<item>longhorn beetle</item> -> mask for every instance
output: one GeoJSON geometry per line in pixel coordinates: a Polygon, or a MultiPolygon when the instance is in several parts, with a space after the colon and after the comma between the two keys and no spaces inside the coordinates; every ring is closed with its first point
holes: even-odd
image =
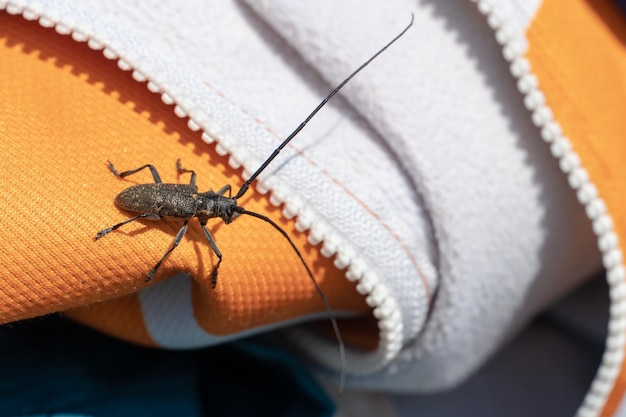
{"type": "Polygon", "coordinates": [[[412,26],[414,17],[412,13],[410,23],[395,37],[354,71],[326,96],[322,101],[305,119],[271,154],[241,187],[234,197],[231,197],[231,185],[225,185],[216,192],[212,190],[199,194],[196,184],[196,172],[183,168],[179,159],[176,163],[178,174],[191,173],[190,184],[169,184],[163,183],[155,166],[148,164],[132,170],[119,173],[109,160],[107,165],[114,175],[120,178],[126,177],[148,168],[153,176],[154,184],[141,184],[129,187],[116,196],[114,204],[125,210],[142,213],[98,232],[95,241],[124,225],[140,219],[151,220],[159,220],[164,217],[169,217],[183,219],[183,225],[175,237],[171,246],[146,276],[146,283],[152,279],[160,266],[168,256],[179,244],[187,230],[188,223],[193,217],[197,217],[210,247],[219,259],[211,272],[211,286],[216,287],[219,267],[222,261],[222,255],[206,225],[209,219],[219,217],[227,224],[231,223],[237,216],[242,214],[255,217],[269,224],[286,238],[305,268],[319,295],[330,318],[339,347],[341,370],[339,392],[343,390],[346,364],[344,344],[328,301],[298,249],[285,231],[271,219],[264,215],[249,211],[237,204],[237,200],[246,193],[251,183],[261,174],[280,152],[305,126],[334,95],[358,73],[401,37],[412,26]]]}

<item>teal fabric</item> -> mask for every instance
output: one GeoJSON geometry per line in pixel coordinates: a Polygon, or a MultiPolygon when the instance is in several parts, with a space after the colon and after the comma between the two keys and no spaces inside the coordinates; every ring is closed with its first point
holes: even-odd
{"type": "Polygon", "coordinates": [[[0,416],[30,417],[143,416],[303,416],[317,417],[333,415],[334,404],[300,362],[275,346],[270,346],[260,339],[250,339],[236,344],[192,351],[167,351],[136,346],[113,339],[56,316],[53,316],[0,327],[0,416]]]}

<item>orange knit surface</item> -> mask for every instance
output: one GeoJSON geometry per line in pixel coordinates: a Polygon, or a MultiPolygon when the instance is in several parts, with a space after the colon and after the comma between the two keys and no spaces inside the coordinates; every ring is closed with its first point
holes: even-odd
{"type": "MultiPolygon", "coordinates": [[[[140,343],[153,344],[144,325],[136,292],[146,287],[144,277],[171,244],[182,223],[175,220],[131,223],[94,243],[95,232],[131,217],[113,205],[114,196],[132,184],[153,182],[147,170],[120,181],[108,169],[105,162],[110,159],[121,172],[148,163],[155,164],[164,182],[189,182],[189,175],[177,176],[175,162],[179,157],[184,167],[197,171],[200,191],[231,184],[236,191],[241,183],[240,170],[234,170],[207,143],[154,94],[96,51],[20,17],[0,12],[0,173],[0,237],[0,324],[53,312],[70,310],[67,314],[105,332],[140,343]]],[[[217,259],[212,253],[196,220],[191,221],[186,237],[158,271],[156,282],[183,270],[194,276],[194,309],[200,325],[212,334],[226,334],[323,310],[323,305],[299,260],[286,241],[271,226],[256,219],[243,216],[227,226],[217,219],[208,224],[224,256],[216,289],[210,289],[209,274],[217,259]]],[[[306,235],[296,231],[293,222],[285,220],[266,198],[251,190],[238,203],[248,209],[268,215],[287,231],[297,245],[335,309],[366,313],[369,309],[350,281],[306,241],[306,235]]],[[[371,325],[357,335],[360,340],[366,333],[369,346],[376,345],[377,328],[371,325]]]]}
{"type": "MultiPolygon", "coordinates": [[[[621,242],[626,242],[626,166],[624,162],[626,154],[626,119],[624,111],[626,103],[626,27],[623,15],[610,0],[575,0],[565,3],[555,0],[548,0],[543,3],[528,33],[530,48],[528,55],[530,62],[557,120],[561,123],[565,134],[569,138],[605,202],[612,217],[621,242]]],[[[613,414],[626,389],[626,369],[622,368],[621,374],[603,413],[607,417],[613,414]]]]}

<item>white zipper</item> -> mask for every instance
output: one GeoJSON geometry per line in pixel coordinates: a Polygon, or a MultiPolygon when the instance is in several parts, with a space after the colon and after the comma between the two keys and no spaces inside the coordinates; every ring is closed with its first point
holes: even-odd
{"type": "Polygon", "coordinates": [[[581,163],[579,155],[572,149],[572,145],[568,138],[563,135],[560,125],[554,120],[552,111],[546,103],[545,95],[540,89],[537,77],[533,73],[529,62],[524,56],[524,50],[514,36],[499,11],[499,6],[491,0],[471,0],[486,18],[489,25],[494,31],[497,42],[501,45],[504,57],[510,64],[510,71],[517,81],[517,85],[524,98],[524,105],[531,113],[533,123],[540,129],[543,140],[549,145],[552,155],[558,160],[561,171],[567,176],[570,187],[576,192],[577,199],[584,207],[598,241],[609,287],[610,303],[610,315],[604,355],[593,382],[576,414],[579,417],[587,417],[598,416],[602,410],[620,372],[626,343],[626,296],[625,271],[622,254],[611,216],[607,212],[605,204],[581,163]]]}
{"type": "MultiPolygon", "coordinates": [[[[398,355],[403,345],[404,331],[403,319],[400,307],[387,286],[367,261],[343,238],[321,220],[321,216],[311,210],[283,184],[274,177],[261,177],[256,182],[255,189],[263,195],[270,191],[269,201],[276,207],[283,206],[282,212],[286,219],[295,219],[296,228],[302,232],[308,231],[307,240],[313,245],[321,244],[320,252],[325,258],[335,257],[334,264],[339,270],[346,270],[346,279],[356,283],[356,289],[363,296],[378,321],[379,341],[377,350],[366,354],[347,350],[348,374],[361,375],[372,373],[382,368],[398,355]]],[[[39,3],[33,5],[23,0],[0,0],[0,9],[31,21],[37,20],[41,26],[53,29],[60,34],[71,36],[76,42],[86,42],[91,49],[102,52],[107,59],[116,61],[121,71],[131,71],[133,79],[146,85],[150,92],[159,94],[165,104],[173,106],[174,113],[180,118],[187,118],[187,126],[193,131],[202,131],[202,138],[208,144],[215,142],[215,151],[221,155],[229,155],[228,163],[234,170],[244,166],[242,177],[246,180],[260,163],[245,150],[240,148],[230,136],[202,114],[187,110],[176,92],[147,75],[147,71],[123,58],[124,53],[103,39],[99,39],[89,28],[81,28],[81,22],[66,22],[57,12],[48,10],[39,3]]],[[[339,365],[336,342],[298,328],[290,332],[292,342],[308,352],[316,352],[315,360],[328,368],[339,370],[339,365]]]]}

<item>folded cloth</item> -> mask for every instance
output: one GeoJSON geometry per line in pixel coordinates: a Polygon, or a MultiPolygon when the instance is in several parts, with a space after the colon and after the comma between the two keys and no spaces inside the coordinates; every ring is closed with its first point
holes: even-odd
{"type": "MultiPolygon", "coordinates": [[[[563,13],[553,2],[479,2],[480,15],[466,4],[361,1],[293,4],[285,1],[216,2],[187,5],[57,0],[43,4],[22,0],[1,3],[2,74],[0,94],[3,139],[1,168],[3,175],[3,241],[17,242],[3,247],[0,316],[4,323],[57,310],[110,334],[139,343],[177,349],[205,346],[321,317],[325,310],[297,257],[283,237],[265,223],[243,216],[227,226],[214,222],[209,226],[224,257],[216,289],[211,288],[210,272],[216,262],[198,225],[191,221],[188,235],[162,266],[150,288],[143,281],[182,225],[175,221],[132,223],[93,243],[95,233],[130,216],[114,207],[114,196],[129,185],[153,181],[148,171],[119,181],[105,166],[110,159],[120,171],[153,164],[166,182],[188,182],[186,175],[176,177],[175,160],[196,171],[202,191],[231,184],[234,191],[318,103],[323,96],[415,17],[414,28],[361,73],[282,152],[238,204],[263,213],[283,227],[303,253],[341,321],[342,334],[348,342],[348,387],[404,392],[441,390],[464,380],[536,313],[605,264],[613,294],[618,294],[624,272],[616,236],[626,233],[620,213],[624,185],[620,184],[623,120],[616,105],[623,96],[621,35],[624,22],[613,20],[611,4],[574,2],[565,25],[555,23],[563,13]],[[45,217],[46,229],[31,217],[45,217]]],[[[614,386],[623,350],[623,325],[610,334],[601,389],[591,390],[586,405],[593,412],[616,406],[624,387],[614,386]]],[[[302,326],[288,330],[292,341],[327,370],[338,371],[337,343],[318,327],[302,326]]]]}

